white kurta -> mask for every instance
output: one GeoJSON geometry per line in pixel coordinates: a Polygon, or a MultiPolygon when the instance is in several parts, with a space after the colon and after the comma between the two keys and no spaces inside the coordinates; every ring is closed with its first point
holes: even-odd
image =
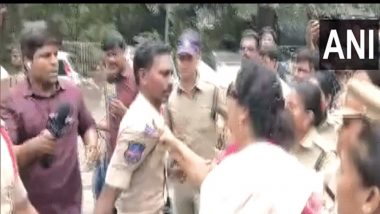
{"type": "Polygon", "coordinates": [[[303,166],[293,157],[277,146],[266,143],[255,143],[235,154],[230,155],[211,171],[202,184],[201,188],[200,207],[200,214],[288,214],[300,214],[304,208],[307,201],[313,192],[322,193],[323,189],[322,178],[318,177],[312,170],[307,169],[303,166]]]}

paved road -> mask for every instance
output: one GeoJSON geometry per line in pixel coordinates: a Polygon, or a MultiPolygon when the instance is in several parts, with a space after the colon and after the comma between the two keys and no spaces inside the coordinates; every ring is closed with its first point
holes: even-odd
{"type": "MultiPolygon", "coordinates": [[[[93,170],[86,170],[84,162],[84,147],[82,142],[79,137],[78,149],[78,153],[80,162],[82,179],[83,190],[82,199],[82,214],[93,214],[94,208],[94,200],[92,190],[92,180],[93,170]]],[[[94,93],[94,91],[90,91],[82,90],[85,100],[86,106],[88,107],[96,121],[99,121],[102,117],[105,111],[101,107],[103,103],[100,101],[104,100],[98,98],[103,96],[99,93],[94,93]],[[93,99],[97,96],[97,100],[93,99]]]]}
{"type": "Polygon", "coordinates": [[[92,191],[92,177],[93,171],[86,171],[84,168],[84,153],[83,144],[79,142],[78,147],[78,151],[80,160],[81,168],[82,182],[83,188],[83,192],[82,197],[83,195],[82,204],[82,208],[83,214],[93,214],[94,205],[94,201],[92,191]]]}

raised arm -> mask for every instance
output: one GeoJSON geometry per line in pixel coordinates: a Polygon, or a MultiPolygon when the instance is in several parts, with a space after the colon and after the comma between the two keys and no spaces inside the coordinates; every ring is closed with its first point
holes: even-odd
{"type": "Polygon", "coordinates": [[[201,185],[201,184],[211,170],[213,166],[211,160],[206,160],[201,157],[195,153],[186,145],[174,136],[168,127],[165,127],[160,137],[160,142],[164,143],[168,148],[170,156],[175,160],[185,173],[191,182],[196,185],[201,185]]]}

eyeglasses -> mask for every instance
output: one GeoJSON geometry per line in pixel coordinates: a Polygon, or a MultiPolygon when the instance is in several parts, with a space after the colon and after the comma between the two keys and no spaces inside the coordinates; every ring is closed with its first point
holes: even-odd
{"type": "Polygon", "coordinates": [[[253,52],[257,50],[253,47],[247,47],[241,46],[240,49],[241,51],[245,51],[246,50],[250,52],[253,52]]]}
{"type": "Polygon", "coordinates": [[[232,99],[237,99],[238,95],[236,90],[235,85],[236,84],[232,83],[228,86],[227,91],[227,97],[234,98],[232,99]]]}

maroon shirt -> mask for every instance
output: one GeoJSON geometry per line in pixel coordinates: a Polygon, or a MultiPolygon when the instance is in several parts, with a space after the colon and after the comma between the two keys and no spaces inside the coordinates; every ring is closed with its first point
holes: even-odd
{"type": "MultiPolygon", "coordinates": [[[[124,71],[120,79],[115,83],[116,91],[116,98],[120,100],[128,109],[131,104],[132,102],[135,98],[138,92],[138,89],[136,83],[134,74],[132,70],[129,66],[129,63],[128,66],[128,70],[127,68],[125,72],[124,71]]],[[[110,158],[116,145],[116,141],[119,127],[122,117],[120,118],[116,118],[111,115],[109,115],[110,120],[110,125],[109,142],[111,146],[111,155],[109,155],[110,158]]]]}
{"type": "Polygon", "coordinates": [[[32,203],[41,214],[81,214],[82,185],[78,159],[77,144],[78,133],[83,137],[86,132],[90,127],[95,126],[95,122],[84,104],[83,98],[80,89],[71,83],[65,80],[59,80],[59,86],[57,91],[51,97],[40,96],[30,88],[29,82],[25,79],[11,89],[10,94],[1,101],[1,117],[5,122],[10,136],[14,144],[18,145],[24,143],[25,141],[38,135],[46,126],[49,114],[54,113],[61,102],[68,102],[71,106],[70,116],[72,120],[65,134],[56,141],[57,144],[55,152],[55,156],[50,168],[46,169],[42,168],[39,161],[32,164],[29,168],[22,172],[21,177],[28,192],[28,196],[32,203]]]}

